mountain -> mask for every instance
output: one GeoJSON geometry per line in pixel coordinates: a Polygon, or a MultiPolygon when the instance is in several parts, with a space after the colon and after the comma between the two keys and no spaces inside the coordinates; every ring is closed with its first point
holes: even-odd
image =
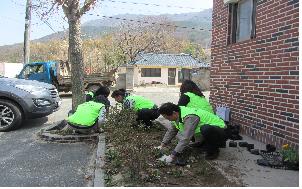
{"type": "MultiPolygon", "coordinates": [[[[176,30],[175,35],[184,38],[188,39],[193,42],[198,43],[206,47],[208,47],[211,41],[211,34],[210,30],[212,26],[212,9],[205,9],[204,11],[198,12],[175,14],[149,15],[122,14],[104,18],[100,19],[93,20],[83,23],[81,28],[82,34],[83,39],[92,38],[98,38],[102,36],[112,32],[117,31],[120,24],[125,20],[141,20],[145,17],[153,16],[153,20],[164,18],[170,22],[174,25],[179,26],[176,30]],[[180,27],[189,27],[187,28],[178,28],[180,27]],[[201,31],[200,28],[204,29],[206,30],[201,31]]],[[[21,42],[19,44],[0,46],[0,61],[8,61],[6,57],[8,53],[12,58],[12,55],[17,56],[22,55],[22,50],[23,46],[21,42]]],[[[46,42],[52,40],[59,40],[68,37],[68,31],[62,31],[60,32],[54,33],[43,37],[39,39],[33,40],[33,42],[46,42]]]]}

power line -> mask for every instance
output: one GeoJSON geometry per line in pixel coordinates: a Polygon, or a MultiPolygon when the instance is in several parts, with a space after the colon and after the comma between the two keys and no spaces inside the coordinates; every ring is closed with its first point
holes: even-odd
{"type": "MultiPolygon", "coordinates": [[[[116,6],[102,5],[102,7],[106,7],[110,8],[119,9],[132,11],[137,10],[135,11],[140,11],[150,13],[154,15],[155,14],[159,15],[163,15],[164,16],[169,14],[166,13],[162,13],[157,11],[153,12],[155,11],[152,11],[144,9],[140,9],[134,8],[136,9],[131,8],[117,7],[116,6]]],[[[196,16],[192,16],[192,18],[199,18],[212,19],[211,17],[207,17],[203,16],[205,17],[196,16]]],[[[190,15],[191,17],[191,14],[189,13],[181,13],[182,16],[188,16],[190,15]]]]}
{"type": "Polygon", "coordinates": [[[106,18],[120,20],[134,22],[148,24],[156,25],[157,24],[162,26],[173,27],[183,29],[197,30],[202,31],[208,31],[212,32],[212,29],[196,28],[194,27],[180,26],[169,24],[165,24],[161,23],[151,22],[139,20],[130,19],[118,17],[108,16],[104,16],[98,15],[100,14],[95,15],[91,13],[88,13],[88,15],[90,15],[106,18]]]}
{"type": "Polygon", "coordinates": [[[186,7],[182,6],[166,5],[160,4],[146,3],[130,2],[125,1],[111,0],[99,0],[104,2],[106,1],[116,3],[130,4],[139,5],[152,6],[161,7],[165,6],[171,8],[177,8],[186,9],[197,10],[201,10],[200,8],[186,7]]]}
{"type": "Polygon", "coordinates": [[[116,6],[102,5],[102,7],[106,7],[110,8],[119,9],[131,11],[135,11],[133,10],[137,11],[148,12],[154,14],[161,14],[161,13],[156,11],[156,12],[151,11],[153,12],[150,11],[150,10],[135,8],[136,9],[131,8],[117,7],[116,6]]]}

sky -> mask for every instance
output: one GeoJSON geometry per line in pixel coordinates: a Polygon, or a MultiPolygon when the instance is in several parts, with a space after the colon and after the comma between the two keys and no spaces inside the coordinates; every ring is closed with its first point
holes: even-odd
{"type": "MultiPolygon", "coordinates": [[[[89,20],[100,19],[96,14],[103,16],[111,16],[119,14],[141,14],[148,15],[171,14],[176,14],[192,12],[199,12],[205,9],[212,8],[212,0],[101,0],[96,7],[88,12],[95,15],[84,15],[81,20],[82,24],[89,20]]],[[[0,23],[1,27],[0,34],[0,46],[23,42],[24,36],[25,10],[26,0],[1,0],[0,5],[0,23]]],[[[37,12],[33,12],[32,16],[30,38],[31,40],[40,38],[47,35],[60,31],[62,31],[68,28],[68,24],[64,19],[63,11],[59,9],[59,14],[54,15],[47,21],[49,24],[44,23],[37,15],[37,12]]],[[[31,0],[34,2],[38,0],[31,0]]]]}

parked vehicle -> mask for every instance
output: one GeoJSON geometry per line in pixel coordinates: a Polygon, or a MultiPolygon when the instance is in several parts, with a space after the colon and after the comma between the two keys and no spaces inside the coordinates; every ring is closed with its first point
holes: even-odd
{"type": "Polygon", "coordinates": [[[46,116],[52,113],[58,109],[61,103],[61,100],[58,94],[57,89],[53,85],[41,82],[12,78],[7,78],[0,75],[0,131],[8,131],[13,130],[19,128],[22,124],[23,120],[27,119],[38,118],[46,116]]]}
{"type": "MultiPolygon", "coordinates": [[[[71,91],[72,82],[71,81],[71,70],[70,66],[68,62],[60,61],[50,61],[48,62],[35,62],[25,65],[18,76],[19,79],[35,80],[47,83],[54,84],[60,93],[62,91],[67,92],[71,91]]],[[[114,80],[114,69],[112,72],[100,73],[85,74],[83,80],[84,78],[84,86],[86,90],[92,90],[102,85],[110,86],[114,80]]]]}

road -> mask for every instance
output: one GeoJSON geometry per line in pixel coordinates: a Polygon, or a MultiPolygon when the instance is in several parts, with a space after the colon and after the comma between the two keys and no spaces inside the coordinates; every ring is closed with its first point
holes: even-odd
{"type": "Polygon", "coordinates": [[[52,123],[64,119],[71,106],[71,98],[70,97],[63,97],[62,107],[56,112],[45,118],[30,120],[26,121],[20,129],[9,132],[0,132],[0,187],[19,187],[26,186],[30,187],[41,186],[50,186],[57,187],[69,186],[76,187],[87,186],[88,182],[87,177],[89,176],[91,167],[87,167],[92,159],[95,147],[93,144],[79,143],[70,144],[48,143],[42,141],[37,138],[36,134],[40,129],[50,125],[52,123]]]}

